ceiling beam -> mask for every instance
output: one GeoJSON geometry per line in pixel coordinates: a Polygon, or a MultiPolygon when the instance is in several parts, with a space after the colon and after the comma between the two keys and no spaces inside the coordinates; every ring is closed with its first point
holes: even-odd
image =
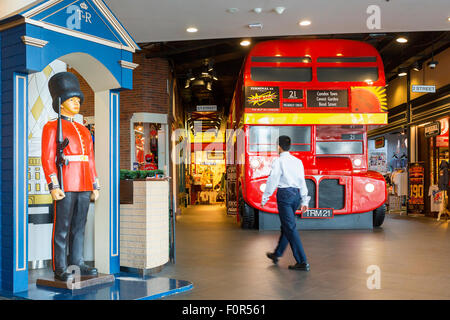
{"type": "Polygon", "coordinates": [[[171,56],[185,53],[199,50],[216,46],[223,44],[226,44],[230,42],[230,40],[209,40],[200,44],[196,44],[189,46],[183,46],[175,48],[172,45],[171,48],[167,50],[161,50],[154,52],[146,52],[144,56],[148,59],[155,58],[166,58],[171,56]]]}

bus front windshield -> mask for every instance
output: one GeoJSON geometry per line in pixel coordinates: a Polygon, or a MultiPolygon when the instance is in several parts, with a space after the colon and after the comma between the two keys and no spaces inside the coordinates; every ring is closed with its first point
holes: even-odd
{"type": "Polygon", "coordinates": [[[361,125],[343,125],[341,126],[317,126],[316,131],[316,154],[321,155],[346,155],[363,154],[363,144],[365,129],[365,127],[361,125]]]}
{"type": "Polygon", "coordinates": [[[291,138],[291,146],[290,151],[311,151],[311,126],[251,126],[249,134],[249,152],[277,152],[278,149],[277,144],[279,136],[286,135],[291,138]]]}

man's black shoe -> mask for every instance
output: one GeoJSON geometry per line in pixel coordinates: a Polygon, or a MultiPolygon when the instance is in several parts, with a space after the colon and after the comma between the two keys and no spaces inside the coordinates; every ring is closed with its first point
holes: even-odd
{"type": "Polygon", "coordinates": [[[73,280],[73,274],[71,273],[69,273],[65,270],[56,270],[54,273],[54,278],[58,280],[66,282],[70,279],[72,282],[73,280]]]}
{"type": "Polygon", "coordinates": [[[85,264],[81,264],[79,267],[80,268],[80,272],[82,276],[98,276],[98,270],[95,268],[89,266],[85,264]]]}
{"type": "Polygon", "coordinates": [[[311,270],[310,269],[310,265],[307,263],[297,263],[294,265],[290,265],[288,268],[292,270],[307,271],[311,270]]]}
{"type": "Polygon", "coordinates": [[[278,257],[273,253],[267,252],[266,255],[268,258],[272,260],[274,264],[277,264],[278,262],[278,257]]]}

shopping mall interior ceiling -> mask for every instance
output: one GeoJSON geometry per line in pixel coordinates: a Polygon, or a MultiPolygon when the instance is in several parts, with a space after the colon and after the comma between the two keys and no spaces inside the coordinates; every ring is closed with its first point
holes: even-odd
{"type": "Polygon", "coordinates": [[[240,46],[241,38],[175,41],[155,42],[148,42],[139,44],[149,59],[158,57],[169,59],[175,72],[184,102],[188,104],[217,104],[219,108],[223,108],[226,115],[229,106],[237,77],[245,56],[252,45],[260,41],[275,39],[284,39],[297,38],[308,39],[337,38],[364,41],[373,45],[381,54],[385,66],[386,80],[391,80],[398,76],[398,68],[407,67],[417,61],[422,62],[431,58],[432,52],[435,55],[449,47],[450,43],[450,32],[446,31],[428,32],[388,33],[372,34],[334,34],[299,36],[285,36],[249,38],[253,43],[248,47],[240,46]],[[212,62],[218,80],[213,82],[212,90],[208,91],[204,86],[184,88],[191,73],[195,75],[201,73],[205,59],[212,62]],[[396,40],[399,35],[406,37],[408,42],[400,45],[396,40]]]}

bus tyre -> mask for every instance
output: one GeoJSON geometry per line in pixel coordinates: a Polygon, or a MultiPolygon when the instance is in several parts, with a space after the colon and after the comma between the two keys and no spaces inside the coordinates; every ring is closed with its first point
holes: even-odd
{"type": "Polygon", "coordinates": [[[239,200],[239,211],[241,228],[246,229],[253,229],[255,225],[255,217],[253,208],[252,208],[244,201],[242,195],[239,200]]]}
{"type": "Polygon", "coordinates": [[[385,217],[386,207],[384,203],[383,205],[373,211],[373,226],[376,227],[380,227],[383,223],[385,217]]]}

